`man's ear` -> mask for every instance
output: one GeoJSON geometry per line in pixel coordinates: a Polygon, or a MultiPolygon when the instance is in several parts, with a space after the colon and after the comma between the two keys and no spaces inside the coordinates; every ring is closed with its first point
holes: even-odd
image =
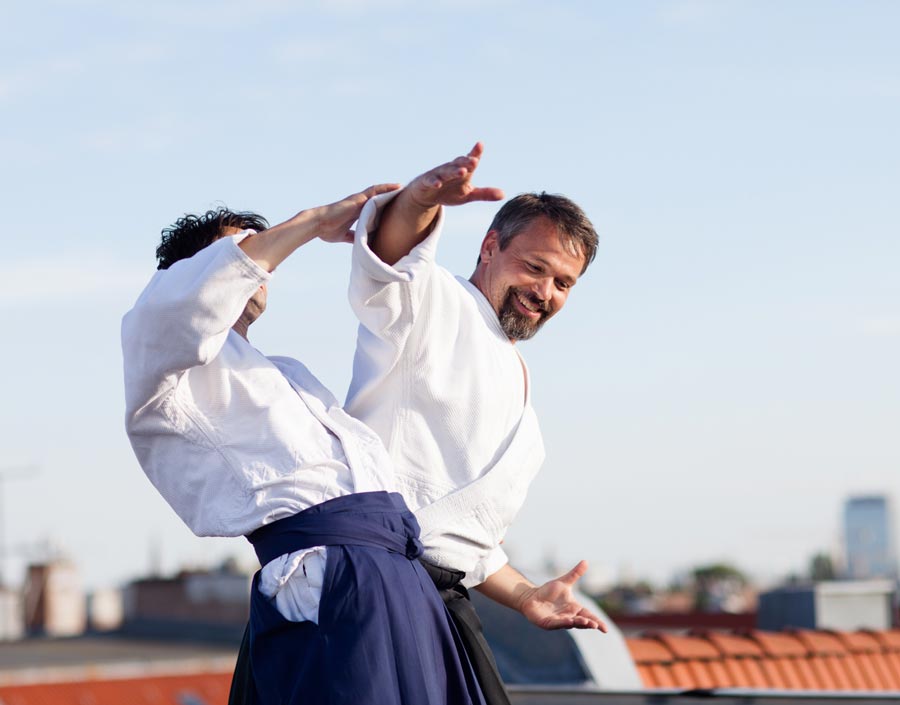
{"type": "Polygon", "coordinates": [[[488,262],[495,253],[499,250],[498,233],[495,229],[488,232],[483,240],[480,251],[480,258],[482,263],[488,262]]]}

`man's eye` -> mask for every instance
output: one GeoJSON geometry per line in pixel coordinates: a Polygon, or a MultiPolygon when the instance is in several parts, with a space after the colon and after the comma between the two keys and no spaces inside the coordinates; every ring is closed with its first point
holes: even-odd
{"type": "Polygon", "coordinates": [[[556,280],[556,285],[558,289],[563,290],[567,290],[571,285],[567,282],[560,280],[556,280]]]}
{"type": "Polygon", "coordinates": [[[529,271],[533,273],[541,273],[542,270],[540,266],[530,263],[526,263],[526,266],[529,271]]]}

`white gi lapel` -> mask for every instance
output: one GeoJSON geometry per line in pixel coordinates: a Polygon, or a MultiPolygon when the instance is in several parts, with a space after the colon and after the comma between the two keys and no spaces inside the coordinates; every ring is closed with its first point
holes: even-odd
{"type": "Polygon", "coordinates": [[[540,467],[544,457],[544,448],[535,412],[527,403],[510,443],[503,454],[487,472],[478,479],[427,506],[421,508],[415,513],[423,528],[423,542],[428,546],[433,546],[448,559],[443,565],[459,565],[460,561],[467,563],[472,559],[447,555],[454,552],[451,544],[477,545],[485,554],[498,545],[521,507],[530,484],[540,467]],[[445,541],[442,537],[456,540],[445,541]]]}

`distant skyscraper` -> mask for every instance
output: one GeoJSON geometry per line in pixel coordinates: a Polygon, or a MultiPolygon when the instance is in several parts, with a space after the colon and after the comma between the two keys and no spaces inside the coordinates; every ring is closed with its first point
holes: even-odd
{"type": "Polygon", "coordinates": [[[844,522],[847,569],[847,577],[854,579],[886,578],[897,579],[897,558],[894,545],[894,528],[890,502],[884,495],[850,497],[846,502],[844,510],[844,522]]]}

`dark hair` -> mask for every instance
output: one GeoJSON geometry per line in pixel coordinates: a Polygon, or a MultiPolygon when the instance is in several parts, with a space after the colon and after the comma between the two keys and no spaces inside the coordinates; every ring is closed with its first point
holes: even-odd
{"type": "Polygon", "coordinates": [[[542,192],[520,194],[504,204],[496,214],[488,230],[497,230],[499,249],[504,251],[514,237],[536,218],[545,217],[555,224],[563,242],[579,250],[585,259],[582,275],[595,256],[598,244],[598,236],[592,224],[580,207],[565,196],[542,192]]]}
{"type": "Polygon", "coordinates": [[[163,229],[161,242],[155,251],[158,262],[158,269],[166,269],[178,261],[192,256],[222,236],[224,229],[230,227],[262,231],[268,229],[268,222],[263,216],[250,212],[232,212],[223,206],[200,215],[187,214],[180,218],[172,225],[163,229]]]}

